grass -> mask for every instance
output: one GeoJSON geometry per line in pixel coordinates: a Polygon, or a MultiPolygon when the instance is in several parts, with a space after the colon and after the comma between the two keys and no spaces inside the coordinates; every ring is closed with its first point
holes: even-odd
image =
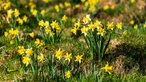
{"type": "MultiPolygon", "coordinates": [[[[45,0],[39,1],[19,1],[12,0],[8,1],[0,1],[0,3],[7,4],[0,6],[0,12],[2,12],[0,15],[0,73],[0,81],[9,82],[13,81],[20,82],[70,82],[87,82],[91,81],[100,82],[146,82],[146,65],[146,45],[145,47],[146,41],[146,29],[144,26],[145,19],[144,17],[145,11],[139,13],[139,8],[136,3],[133,3],[129,1],[120,2],[109,4],[110,8],[113,4],[115,7],[115,9],[110,9],[104,10],[103,8],[105,5],[102,6],[101,4],[106,4],[101,1],[90,3],[86,1],[89,5],[85,5],[85,2],[80,2],[71,0],[66,1],[62,0],[60,1],[54,0],[56,1],[45,2],[45,0]],[[81,22],[87,13],[91,15],[92,24],[97,20],[101,21],[104,27],[102,27],[107,33],[111,32],[112,36],[108,47],[103,57],[100,62],[90,53],[89,44],[88,47],[84,38],[85,33],[83,33],[82,28],[84,25],[89,26],[81,22]],[[81,24],[76,35],[70,31],[74,26],[75,22],[77,22],[80,20],[81,24]],[[25,14],[28,18],[26,22],[23,20],[22,26],[17,19],[18,17],[22,18],[25,14]],[[112,21],[114,25],[114,30],[109,30],[107,23],[112,21]],[[17,46],[24,46],[25,50],[23,54],[18,53],[19,47],[17,46]],[[11,9],[14,10],[12,17],[8,18],[7,12],[11,9]],[[116,29],[116,24],[122,22],[122,29],[116,29]],[[127,7],[135,9],[135,12],[127,11],[125,8],[127,7]],[[65,57],[66,53],[71,54],[71,58],[69,58],[69,62],[65,57]],[[113,21],[115,16],[119,16],[122,14],[123,18],[117,18],[117,21],[113,21]],[[14,9],[18,9],[20,13],[19,15],[15,17],[16,10],[14,9]],[[66,22],[61,19],[65,15],[68,17],[66,22]],[[30,60],[27,60],[24,64],[24,58],[29,56],[30,60]],[[91,9],[92,5],[97,7],[95,11],[91,9]],[[55,21],[55,19],[59,26],[51,24],[55,21]],[[134,20],[135,24],[129,24],[130,20],[134,20]],[[40,14],[43,9],[47,12],[44,14],[40,14]],[[31,32],[34,32],[34,37],[29,36],[31,32]],[[50,32],[54,32],[53,37],[49,36],[50,32]],[[42,26],[38,23],[42,20],[44,21],[42,26]],[[59,12],[55,8],[55,6],[59,6],[59,12]],[[49,28],[50,30],[47,35],[46,28],[49,28]],[[31,51],[27,53],[27,49],[32,49],[32,55],[31,51]],[[37,10],[37,15],[34,15],[35,9],[37,10]],[[77,60],[77,55],[81,57],[81,59],[77,60]],[[138,25],[138,28],[133,29],[135,25],[138,25]],[[68,70],[71,74],[65,75],[68,70]],[[57,51],[61,50],[58,54],[61,55],[57,56],[57,51]],[[79,3],[80,7],[74,7],[79,3]],[[45,22],[47,21],[49,22],[49,27],[45,22]],[[40,40],[40,42],[36,42],[36,38],[40,40]],[[54,42],[47,39],[52,38],[54,42]],[[58,37],[57,32],[61,38],[54,38],[58,37]],[[142,16],[139,20],[137,16],[142,16]],[[9,32],[6,37],[5,32],[9,32]],[[9,1],[12,4],[9,7],[9,1]],[[37,59],[39,55],[42,58],[37,59]],[[75,17],[75,21],[71,20],[75,17]],[[43,57],[39,54],[43,53],[43,57]],[[6,5],[9,8],[5,9],[6,5]],[[63,7],[60,7],[62,3],[63,7]],[[17,34],[17,28],[19,32],[17,34]],[[59,56],[62,59],[58,59],[59,56]],[[108,61],[109,65],[106,65],[108,61]],[[12,39],[14,42],[11,43],[12,39]],[[127,18],[130,16],[129,20],[127,18]],[[33,8],[33,6],[37,6],[33,8]],[[42,36],[48,36],[46,37],[42,36]],[[69,76],[69,78],[66,77],[69,76]]],[[[90,47],[97,47],[92,45],[90,45],[90,47]]]]}

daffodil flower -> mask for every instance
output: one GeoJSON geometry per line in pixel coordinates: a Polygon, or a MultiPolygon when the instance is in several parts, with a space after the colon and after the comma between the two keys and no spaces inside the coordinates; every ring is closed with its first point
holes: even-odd
{"type": "Polygon", "coordinates": [[[56,57],[59,61],[63,56],[63,52],[60,48],[57,52],[56,50],[56,57]]]}
{"type": "Polygon", "coordinates": [[[71,73],[72,72],[69,71],[65,72],[65,76],[66,78],[70,78],[71,77],[71,73]]]}
{"type": "Polygon", "coordinates": [[[104,65],[106,66],[100,69],[104,69],[106,73],[107,71],[110,75],[111,74],[110,70],[111,72],[113,70],[113,66],[109,66],[108,61],[106,65],[104,65]]]}
{"type": "Polygon", "coordinates": [[[83,56],[84,55],[79,55],[75,56],[76,58],[75,62],[76,61],[78,61],[80,64],[83,56]]]}

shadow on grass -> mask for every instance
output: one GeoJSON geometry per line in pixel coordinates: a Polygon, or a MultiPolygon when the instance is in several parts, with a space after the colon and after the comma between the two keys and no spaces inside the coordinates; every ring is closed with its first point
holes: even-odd
{"type": "Polygon", "coordinates": [[[106,60],[112,59],[110,60],[115,61],[117,57],[121,56],[121,55],[125,56],[125,58],[123,62],[124,62],[124,69],[129,69],[129,70],[133,68],[137,63],[139,67],[139,72],[140,72],[144,75],[146,75],[146,70],[145,72],[146,66],[146,45],[135,45],[123,43],[124,44],[117,45],[116,48],[106,54],[106,57],[103,58],[106,60]]]}

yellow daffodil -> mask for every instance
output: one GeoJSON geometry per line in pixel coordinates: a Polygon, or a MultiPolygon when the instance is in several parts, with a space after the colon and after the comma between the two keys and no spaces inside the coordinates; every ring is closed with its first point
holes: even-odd
{"type": "Polygon", "coordinates": [[[34,32],[30,32],[32,33],[29,33],[29,36],[33,38],[34,38],[34,32]]]}
{"type": "Polygon", "coordinates": [[[66,2],[64,3],[65,7],[70,7],[72,5],[68,2],[66,2]]]}
{"type": "Polygon", "coordinates": [[[80,6],[80,4],[77,4],[76,3],[75,8],[79,8],[80,6]]]}
{"type": "Polygon", "coordinates": [[[60,48],[57,52],[56,50],[56,58],[60,60],[61,59],[63,55],[63,52],[60,48]]]}
{"type": "Polygon", "coordinates": [[[47,3],[51,0],[43,0],[43,2],[47,3]]]}
{"type": "MultiPolygon", "coordinates": [[[[0,12],[2,10],[2,6],[0,6],[0,12]]],[[[2,4],[1,1],[0,4],[2,4]]]]}
{"type": "Polygon", "coordinates": [[[90,23],[88,26],[88,28],[92,30],[93,32],[95,28],[96,28],[94,24],[90,23]]]}
{"type": "Polygon", "coordinates": [[[94,12],[96,9],[97,8],[93,5],[92,4],[89,8],[89,12],[90,11],[94,12]]]}
{"type": "Polygon", "coordinates": [[[81,32],[86,36],[88,32],[88,28],[85,27],[85,25],[82,29],[81,27],[81,32]]]}
{"type": "Polygon", "coordinates": [[[57,24],[59,23],[55,21],[57,20],[53,21],[52,22],[51,24],[52,28],[56,28],[60,25],[57,24]]]}
{"type": "Polygon", "coordinates": [[[82,24],[78,21],[79,22],[74,23],[75,28],[76,27],[80,27],[81,25],[82,24]]]}
{"type": "MultiPolygon", "coordinates": [[[[87,6],[88,8],[89,3],[87,0],[84,4],[86,8],[87,6]]],[[[84,10],[86,9],[85,7],[84,10]]]]}
{"type": "Polygon", "coordinates": [[[23,23],[23,18],[22,20],[19,16],[17,19],[17,21],[21,26],[23,23]]]}
{"type": "Polygon", "coordinates": [[[39,46],[37,47],[40,47],[44,45],[45,44],[43,40],[41,40],[39,46]]]}
{"type": "Polygon", "coordinates": [[[142,26],[144,26],[145,29],[146,27],[146,23],[142,26]]]}
{"type": "Polygon", "coordinates": [[[41,27],[45,26],[44,25],[44,21],[42,20],[40,21],[39,21],[38,25],[41,27]]]}
{"type": "Polygon", "coordinates": [[[130,23],[132,25],[135,23],[134,20],[131,20],[130,23]]]}
{"type": "Polygon", "coordinates": [[[54,32],[50,32],[49,35],[51,37],[53,37],[55,33],[54,32]]]}
{"type": "Polygon", "coordinates": [[[104,5],[103,8],[103,10],[108,10],[109,9],[109,5],[104,5]]]}
{"type": "Polygon", "coordinates": [[[48,26],[49,28],[49,22],[47,21],[45,21],[43,26],[47,28],[48,26]]]}
{"type": "Polygon", "coordinates": [[[49,28],[45,28],[46,35],[47,33],[48,35],[51,31],[51,29],[49,28]]]}
{"type": "Polygon", "coordinates": [[[119,29],[122,29],[122,23],[117,23],[116,27],[119,29]]]}
{"type": "Polygon", "coordinates": [[[65,72],[65,76],[66,78],[70,78],[71,77],[71,73],[72,72],[69,71],[65,72]]]}
{"type": "Polygon", "coordinates": [[[97,34],[101,35],[102,37],[105,33],[105,30],[102,28],[99,29],[97,34]]]}
{"type": "Polygon", "coordinates": [[[27,56],[25,58],[24,56],[22,62],[24,65],[25,63],[27,67],[29,63],[30,65],[31,59],[27,56]]]}
{"type": "Polygon", "coordinates": [[[57,32],[60,32],[61,31],[61,27],[59,25],[55,28],[57,32]]]}
{"type": "Polygon", "coordinates": [[[9,33],[8,32],[4,32],[4,36],[7,37],[9,33]]]}
{"type": "Polygon", "coordinates": [[[45,10],[41,10],[41,15],[44,16],[46,12],[45,10]]]}
{"type": "Polygon", "coordinates": [[[23,53],[24,55],[25,50],[24,46],[18,46],[18,48],[17,52],[22,55],[23,53]]]}
{"type": "Polygon", "coordinates": [[[5,4],[4,9],[5,10],[6,10],[10,8],[11,6],[11,2],[9,1],[5,4]]]}
{"type": "Polygon", "coordinates": [[[59,12],[60,10],[59,6],[57,5],[55,5],[55,8],[56,12],[59,12]]]}
{"type": "Polygon", "coordinates": [[[114,28],[114,26],[113,22],[108,22],[107,24],[107,28],[111,30],[115,29],[114,28]]]}
{"type": "Polygon", "coordinates": [[[123,31],[122,35],[123,33],[123,35],[127,35],[127,31],[125,31],[127,30],[123,31]]]}
{"type": "Polygon", "coordinates": [[[71,29],[71,32],[76,35],[78,29],[79,28],[75,27],[71,29]]]}
{"type": "Polygon", "coordinates": [[[72,18],[72,23],[75,23],[76,19],[74,18],[72,18]]]}
{"type": "Polygon", "coordinates": [[[91,5],[95,5],[100,1],[98,0],[88,0],[89,4],[91,5]]]}
{"type": "Polygon", "coordinates": [[[82,4],[83,3],[87,0],[81,0],[82,4]]]}
{"type": "Polygon", "coordinates": [[[14,35],[14,36],[19,34],[19,30],[17,29],[15,30],[12,28],[8,31],[10,35],[14,35]]]}
{"type": "Polygon", "coordinates": [[[63,19],[61,20],[66,22],[68,18],[65,14],[62,18],[63,19]]]}
{"type": "Polygon", "coordinates": [[[37,38],[34,43],[37,45],[41,44],[40,43],[40,40],[37,38]]]}
{"type": "Polygon", "coordinates": [[[20,30],[17,29],[13,30],[13,34],[16,35],[20,34],[19,33],[19,31],[20,30]]]}
{"type": "Polygon", "coordinates": [[[65,60],[69,61],[70,63],[70,59],[73,57],[71,55],[73,54],[70,54],[66,53],[65,57],[64,55],[65,60]]]}
{"type": "Polygon", "coordinates": [[[15,9],[14,12],[14,16],[17,17],[21,14],[20,13],[18,9],[15,9]]]}
{"type": "Polygon", "coordinates": [[[109,66],[108,62],[105,66],[106,67],[104,67],[100,69],[104,69],[106,73],[107,71],[110,75],[111,74],[110,70],[111,72],[113,70],[113,66],[109,66]]]}
{"type": "Polygon", "coordinates": [[[35,43],[36,46],[39,47],[43,46],[45,44],[43,40],[40,40],[37,38],[34,43],[35,43]]]}
{"type": "Polygon", "coordinates": [[[41,52],[37,57],[38,61],[42,62],[44,60],[44,56],[41,52]]]}
{"type": "Polygon", "coordinates": [[[29,11],[33,14],[32,15],[36,16],[37,14],[37,10],[36,9],[32,9],[29,11]]]}
{"type": "Polygon", "coordinates": [[[111,9],[114,10],[115,8],[114,4],[113,6],[112,4],[111,9]]]}
{"type": "Polygon", "coordinates": [[[98,29],[102,27],[102,25],[100,21],[96,20],[94,23],[94,26],[98,29]]]}
{"type": "Polygon", "coordinates": [[[27,56],[31,56],[33,53],[33,52],[32,48],[28,48],[30,49],[26,49],[25,54],[26,52],[27,56]]]}
{"type": "Polygon", "coordinates": [[[130,0],[131,3],[135,3],[135,0],[130,0]]]}
{"type": "MultiPolygon", "coordinates": [[[[30,6],[30,9],[32,9],[36,8],[36,4],[34,3],[33,2],[30,6]]],[[[33,12],[33,11],[32,10],[32,12],[33,12]]]]}
{"type": "Polygon", "coordinates": [[[91,20],[90,15],[86,15],[86,17],[83,17],[83,23],[86,24],[90,22],[91,20]]]}
{"type": "Polygon", "coordinates": [[[9,31],[9,34],[12,35],[13,35],[13,31],[14,31],[12,27],[9,31]]]}
{"type": "Polygon", "coordinates": [[[23,19],[24,23],[25,21],[26,23],[28,18],[25,14],[22,19],[23,19]]]}
{"type": "Polygon", "coordinates": [[[62,8],[64,7],[62,3],[59,3],[59,7],[62,8]]]}
{"type": "Polygon", "coordinates": [[[14,40],[11,40],[10,43],[11,45],[14,44],[14,40]]]}
{"type": "Polygon", "coordinates": [[[7,16],[8,18],[12,18],[13,10],[11,9],[7,11],[7,16]]]}
{"type": "Polygon", "coordinates": [[[134,29],[137,29],[138,27],[138,25],[134,25],[134,29]]]}
{"type": "Polygon", "coordinates": [[[76,61],[78,61],[80,64],[83,56],[84,55],[79,55],[75,56],[76,58],[75,62],[76,61]]]}

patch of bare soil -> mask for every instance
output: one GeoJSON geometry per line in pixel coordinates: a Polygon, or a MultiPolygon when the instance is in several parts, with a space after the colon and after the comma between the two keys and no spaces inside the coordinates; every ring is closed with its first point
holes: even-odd
{"type": "Polygon", "coordinates": [[[146,10],[146,1],[142,0],[137,0],[136,6],[138,7],[139,12],[142,12],[146,10]]]}
{"type": "Polygon", "coordinates": [[[126,72],[125,71],[123,64],[124,65],[123,59],[124,61],[125,56],[119,55],[121,56],[117,57],[115,61],[113,67],[114,65],[114,72],[116,72],[118,74],[122,75],[126,72]]]}
{"type": "Polygon", "coordinates": [[[102,6],[107,5],[114,5],[115,7],[116,3],[116,0],[100,0],[99,3],[99,5],[104,5],[102,6]]]}

